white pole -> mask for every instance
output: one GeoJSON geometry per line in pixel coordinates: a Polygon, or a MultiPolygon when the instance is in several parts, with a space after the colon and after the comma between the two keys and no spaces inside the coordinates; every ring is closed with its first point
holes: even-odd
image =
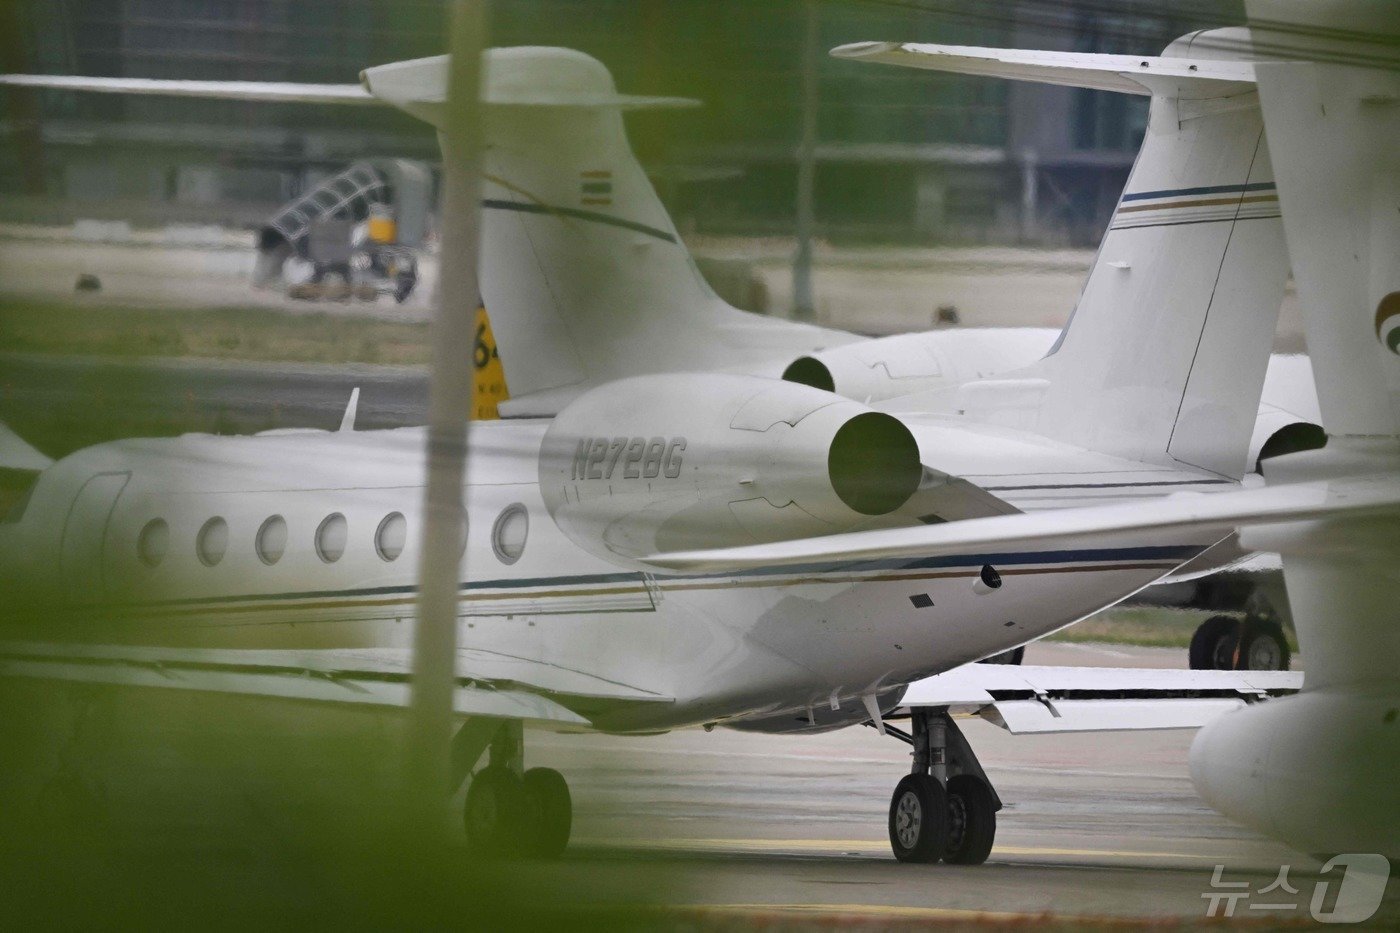
{"type": "Polygon", "coordinates": [[[463,499],[468,424],[472,403],[473,375],[471,347],[480,292],[478,279],[481,185],[481,64],[487,29],[487,0],[453,0],[449,8],[451,60],[445,124],[441,131],[443,162],[441,269],[432,329],[433,352],[430,377],[426,483],[416,627],[414,635],[412,692],[405,764],[406,800],[411,828],[425,841],[443,839],[449,776],[449,757],[455,677],[457,609],[465,515],[463,499]]]}

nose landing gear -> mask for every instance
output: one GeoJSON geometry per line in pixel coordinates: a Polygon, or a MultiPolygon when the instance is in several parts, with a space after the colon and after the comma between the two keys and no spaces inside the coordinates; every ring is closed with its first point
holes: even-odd
{"type": "Polygon", "coordinates": [[[996,830],[996,813],[1002,805],[966,740],[945,709],[913,709],[911,713],[912,735],[884,723],[886,733],[914,747],[912,772],[900,780],[891,799],[888,822],[890,843],[896,859],[904,862],[973,865],[984,863],[991,852],[996,830]]]}

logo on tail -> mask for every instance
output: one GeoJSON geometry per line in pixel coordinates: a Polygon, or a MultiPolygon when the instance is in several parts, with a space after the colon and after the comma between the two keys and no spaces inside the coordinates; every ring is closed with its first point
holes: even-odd
{"type": "Polygon", "coordinates": [[[612,202],[613,185],[612,180],[612,172],[608,170],[588,170],[580,172],[580,203],[586,206],[610,206],[612,202]]]}

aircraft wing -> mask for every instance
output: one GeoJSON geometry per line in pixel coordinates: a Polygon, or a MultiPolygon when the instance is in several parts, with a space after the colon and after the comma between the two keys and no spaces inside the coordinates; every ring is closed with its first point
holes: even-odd
{"type": "Polygon", "coordinates": [[[956,713],[977,715],[1016,734],[1037,733],[1198,728],[1217,716],[1250,703],[1296,692],[1302,685],[1302,672],[1276,672],[1027,666],[992,664],[970,664],[910,684],[901,702],[902,708],[945,707],[956,713]]]}
{"type": "Polygon", "coordinates": [[[279,82],[181,80],[53,75],[0,74],[0,86],[136,95],[147,95],[238,100],[264,102],[339,104],[353,105],[382,104],[359,84],[318,84],[279,82]]]}
{"type": "Polygon", "coordinates": [[[1203,548],[1239,527],[1333,518],[1400,513],[1400,477],[1390,473],[1335,480],[1297,483],[1217,493],[1184,493],[1145,503],[1044,511],[961,520],[937,525],[849,533],[740,547],[656,554],[644,559],[650,565],[675,571],[712,572],[780,566],[955,555],[1002,548],[1071,547],[1119,535],[1145,535],[1171,531],[1192,534],[1203,548]]]}
{"type": "MultiPolygon", "coordinates": [[[[410,695],[411,661],[408,649],[247,650],[40,643],[0,643],[0,677],[19,677],[125,686],[150,687],[383,707],[407,707],[410,695]]],[[[671,702],[669,697],[540,662],[480,651],[460,650],[459,674],[453,704],[458,715],[517,719],[566,726],[588,727],[590,721],[576,710],[623,702],[671,702]]]]}
{"type": "Polygon", "coordinates": [[[1217,96],[1251,90],[1255,80],[1253,65],[1246,61],[1042,51],[913,43],[861,42],[839,46],[829,52],[833,57],[932,70],[981,75],[1150,96],[1149,84],[1161,79],[1213,86],[1217,96]]]}

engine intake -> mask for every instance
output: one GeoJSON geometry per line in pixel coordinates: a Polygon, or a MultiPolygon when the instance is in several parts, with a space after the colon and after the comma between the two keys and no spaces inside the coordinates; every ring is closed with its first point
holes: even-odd
{"type": "Polygon", "coordinates": [[[969,328],[897,335],[855,342],[815,352],[794,360],[783,373],[783,380],[807,385],[859,401],[877,401],[945,388],[1027,367],[1044,356],[1058,332],[1042,328],[969,328]]]}

